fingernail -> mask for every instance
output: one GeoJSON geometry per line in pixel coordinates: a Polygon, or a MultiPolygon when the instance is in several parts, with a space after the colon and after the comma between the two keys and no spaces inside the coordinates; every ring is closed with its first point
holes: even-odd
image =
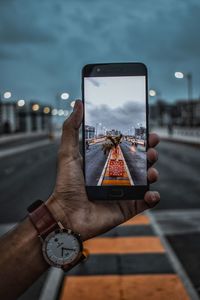
{"type": "Polygon", "coordinates": [[[79,103],[82,101],[78,99],[76,101],[75,99],[75,104],[73,110],[74,111],[76,111],[79,107],[79,103]]]}
{"type": "Polygon", "coordinates": [[[75,100],[75,105],[74,103],[73,111],[76,111],[78,106],[77,100],[75,100]]]}
{"type": "Polygon", "coordinates": [[[160,194],[156,191],[157,192],[152,192],[151,197],[152,202],[156,203],[157,202],[160,200],[160,194]]]}

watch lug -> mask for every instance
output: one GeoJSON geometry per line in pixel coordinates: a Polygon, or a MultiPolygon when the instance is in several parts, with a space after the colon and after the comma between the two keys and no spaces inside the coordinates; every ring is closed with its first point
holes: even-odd
{"type": "Polygon", "coordinates": [[[57,223],[60,228],[60,229],[64,229],[64,227],[60,221],[57,222],[57,223]]]}

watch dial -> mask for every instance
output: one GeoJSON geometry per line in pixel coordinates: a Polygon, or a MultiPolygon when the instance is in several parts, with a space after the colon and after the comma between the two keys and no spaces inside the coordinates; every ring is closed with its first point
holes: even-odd
{"type": "Polygon", "coordinates": [[[64,232],[60,231],[62,232],[55,233],[52,235],[51,233],[49,238],[47,237],[45,253],[48,259],[49,260],[54,264],[62,266],[64,264],[69,263],[75,260],[79,254],[80,252],[80,247],[78,239],[72,234],[66,233],[68,232],[64,232]]]}

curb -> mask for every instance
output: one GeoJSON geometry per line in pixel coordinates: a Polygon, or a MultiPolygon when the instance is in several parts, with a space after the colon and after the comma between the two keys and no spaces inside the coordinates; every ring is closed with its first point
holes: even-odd
{"type": "Polygon", "coordinates": [[[195,142],[183,140],[175,138],[165,137],[160,136],[161,141],[165,141],[173,143],[177,143],[190,146],[198,148],[200,148],[200,142],[195,142]]]}

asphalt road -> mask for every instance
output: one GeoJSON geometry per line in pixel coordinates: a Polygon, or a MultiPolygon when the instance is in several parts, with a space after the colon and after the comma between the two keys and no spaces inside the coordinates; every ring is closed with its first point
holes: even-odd
{"type": "Polygon", "coordinates": [[[88,150],[86,150],[86,179],[87,185],[96,186],[98,182],[105,164],[106,163],[107,155],[104,155],[103,151],[101,149],[102,147],[102,143],[100,143],[96,144],[90,145],[88,150]]]}
{"type": "Polygon", "coordinates": [[[57,144],[53,144],[44,146],[34,149],[6,158],[0,158],[0,163],[0,223],[12,222],[16,222],[23,218],[26,214],[26,209],[29,204],[38,199],[44,200],[48,198],[52,190],[55,181],[56,171],[57,144]]]}
{"type": "Polygon", "coordinates": [[[140,150],[139,147],[135,149],[132,145],[131,147],[131,143],[126,141],[123,141],[120,145],[130,173],[132,178],[135,185],[145,185],[146,183],[146,153],[140,150]]]}
{"type": "Polygon", "coordinates": [[[161,195],[161,199],[160,203],[157,207],[157,209],[189,209],[200,208],[200,149],[190,146],[179,144],[161,141],[161,142],[158,148],[159,154],[159,158],[158,162],[156,166],[159,172],[160,177],[158,183],[152,185],[152,190],[158,189],[161,195]]]}
{"type": "MultiPolygon", "coordinates": [[[[140,184],[140,185],[145,184],[146,172],[146,154],[140,150],[136,150],[131,147],[131,142],[123,141],[120,145],[132,178],[135,185],[140,184]]],[[[97,185],[98,182],[101,175],[106,162],[107,156],[103,154],[102,147],[102,143],[95,144],[91,145],[86,152],[86,181],[88,185],[97,185]]]]}
{"type": "MultiPolygon", "coordinates": [[[[159,205],[152,212],[157,215],[157,220],[161,227],[167,228],[166,235],[167,238],[193,282],[197,290],[200,291],[200,266],[199,262],[200,236],[200,231],[195,224],[192,223],[192,233],[185,230],[180,234],[177,230],[183,227],[181,221],[184,217],[178,218],[182,210],[183,216],[187,216],[189,211],[195,211],[195,209],[200,209],[200,203],[199,199],[200,191],[200,178],[199,174],[200,166],[200,149],[185,145],[166,142],[161,142],[158,148],[159,152],[159,160],[156,165],[160,174],[160,179],[158,183],[152,185],[153,190],[158,189],[161,195],[161,200],[159,205]],[[173,219],[167,216],[168,211],[174,211],[175,208],[177,214],[173,219]]],[[[23,218],[26,214],[26,207],[36,199],[47,199],[53,189],[56,173],[56,161],[58,144],[51,144],[6,158],[0,160],[0,223],[5,223],[16,222],[23,218]]],[[[184,224],[184,228],[188,228],[188,219],[186,218],[184,224]]],[[[93,160],[95,166],[97,157],[94,151],[93,160]]],[[[97,146],[95,151],[100,151],[97,146]]],[[[190,224],[192,218],[190,217],[190,224]]]]}
{"type": "MultiPolygon", "coordinates": [[[[1,207],[0,212],[0,223],[11,222],[15,222],[24,217],[27,205],[38,198],[47,199],[51,192],[55,181],[56,171],[57,144],[53,144],[44,146],[9,157],[0,159],[0,203],[1,207]]],[[[200,152],[199,148],[165,142],[162,142],[158,148],[159,152],[159,161],[156,165],[160,174],[160,179],[158,183],[152,185],[152,189],[158,189],[161,195],[161,201],[155,210],[166,209],[177,209],[200,208],[200,203],[199,199],[200,191],[200,178],[199,174],[200,166],[200,162],[199,158],[200,152]]],[[[94,145],[95,151],[88,151],[86,155],[91,155],[93,165],[96,165],[97,161],[103,165],[107,159],[99,149],[100,145],[94,145]],[[100,152],[99,156],[95,154],[100,152]]]]}

